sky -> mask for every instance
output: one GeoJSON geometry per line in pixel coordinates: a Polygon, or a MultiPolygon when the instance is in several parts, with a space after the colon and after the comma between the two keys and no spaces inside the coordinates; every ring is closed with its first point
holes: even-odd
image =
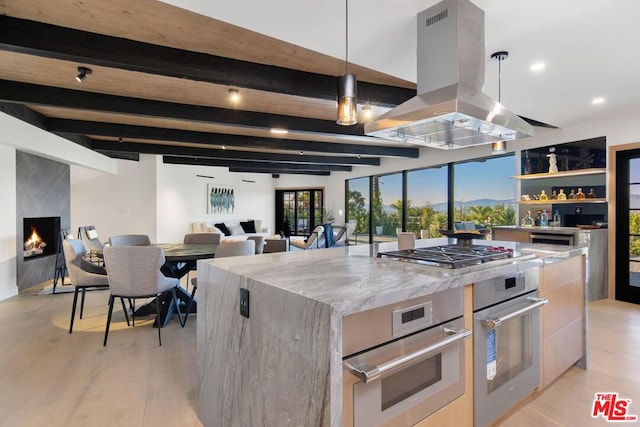
{"type": "MultiPolygon", "coordinates": [[[[454,168],[455,184],[455,201],[469,201],[484,198],[500,200],[515,200],[516,182],[512,177],[517,174],[513,156],[506,156],[490,159],[456,164],[454,168]]],[[[432,204],[446,202],[447,198],[447,170],[446,166],[408,172],[408,197],[413,206],[423,206],[428,203],[432,204]]],[[[384,204],[388,205],[402,198],[402,173],[380,176],[380,185],[384,204]]],[[[350,189],[360,191],[368,201],[368,177],[349,181],[350,189]]]]}

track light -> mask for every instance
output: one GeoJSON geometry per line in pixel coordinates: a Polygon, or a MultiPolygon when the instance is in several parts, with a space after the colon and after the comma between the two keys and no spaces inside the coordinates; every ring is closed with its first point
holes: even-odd
{"type": "Polygon", "coordinates": [[[76,76],[76,80],[81,83],[82,82],[87,78],[87,75],[91,74],[92,70],[86,67],[81,66],[76,69],[80,73],[76,76]]]}
{"type": "Polygon", "coordinates": [[[239,102],[240,98],[239,91],[236,89],[229,89],[228,92],[229,100],[233,103],[235,104],[239,102]]]}

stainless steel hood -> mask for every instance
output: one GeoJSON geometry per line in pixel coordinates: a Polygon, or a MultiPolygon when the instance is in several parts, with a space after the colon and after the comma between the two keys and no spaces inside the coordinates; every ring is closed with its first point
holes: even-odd
{"type": "Polygon", "coordinates": [[[533,127],[515,114],[505,109],[501,104],[482,92],[485,66],[484,37],[484,12],[468,0],[445,0],[418,14],[418,83],[418,95],[366,124],[365,131],[367,135],[444,149],[449,149],[489,143],[499,140],[511,140],[533,136],[533,127]]]}

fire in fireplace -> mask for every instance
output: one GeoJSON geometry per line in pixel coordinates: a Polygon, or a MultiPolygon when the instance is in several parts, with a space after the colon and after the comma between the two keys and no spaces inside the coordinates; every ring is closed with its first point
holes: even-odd
{"type": "Polygon", "coordinates": [[[58,237],[60,230],[60,217],[40,217],[38,218],[23,218],[23,225],[24,235],[23,256],[24,260],[32,259],[38,257],[57,254],[58,237]]]}

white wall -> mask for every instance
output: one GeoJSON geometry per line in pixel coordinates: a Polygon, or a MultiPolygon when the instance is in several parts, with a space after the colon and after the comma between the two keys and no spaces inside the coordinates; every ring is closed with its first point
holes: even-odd
{"type": "Polygon", "coordinates": [[[16,156],[14,147],[5,146],[0,144],[0,193],[2,196],[2,203],[0,203],[0,300],[5,299],[18,293],[17,280],[16,231],[16,156]]]}
{"type": "Polygon", "coordinates": [[[94,225],[101,239],[106,242],[111,235],[126,234],[148,234],[152,241],[156,241],[157,226],[156,165],[156,156],[141,155],[139,162],[123,160],[117,160],[119,173],[115,175],[103,173],[76,166],[71,166],[71,229],[76,231],[79,226],[94,225]]]}
{"type": "Polygon", "coordinates": [[[264,227],[268,227],[274,233],[275,209],[274,179],[268,174],[232,173],[226,168],[166,164],[162,164],[161,157],[158,156],[157,172],[158,242],[175,242],[182,241],[184,234],[189,233],[191,222],[222,222],[226,220],[260,219],[264,227]],[[233,213],[225,214],[207,214],[207,202],[208,198],[207,183],[234,188],[235,206],[233,213]],[[199,177],[195,175],[211,176],[215,178],[199,177]]]}

